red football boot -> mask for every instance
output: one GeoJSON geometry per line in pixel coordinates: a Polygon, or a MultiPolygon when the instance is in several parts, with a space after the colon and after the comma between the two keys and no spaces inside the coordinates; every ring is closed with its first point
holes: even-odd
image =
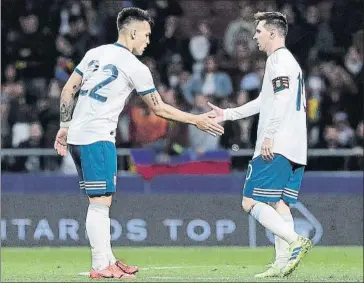
{"type": "Polygon", "coordinates": [[[133,274],[128,274],[124,272],[118,267],[115,264],[108,266],[106,269],[98,271],[96,271],[93,269],[90,270],[90,272],[89,276],[94,279],[97,278],[110,278],[129,279],[134,279],[137,277],[133,274]]]}
{"type": "Polygon", "coordinates": [[[134,274],[139,271],[139,267],[137,266],[133,266],[127,265],[120,260],[119,260],[117,261],[116,261],[115,265],[121,269],[124,273],[130,274],[134,274]]]}

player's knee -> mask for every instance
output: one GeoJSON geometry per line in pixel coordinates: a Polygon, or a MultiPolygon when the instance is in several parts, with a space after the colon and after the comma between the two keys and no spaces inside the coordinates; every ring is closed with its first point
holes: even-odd
{"type": "Polygon", "coordinates": [[[243,197],[242,202],[242,207],[245,212],[249,213],[251,209],[252,209],[256,202],[255,200],[251,198],[243,197]]]}
{"type": "Polygon", "coordinates": [[[281,200],[275,203],[275,209],[281,213],[289,213],[290,211],[290,207],[288,203],[281,199],[281,200]]]}
{"type": "Polygon", "coordinates": [[[112,195],[103,195],[101,196],[89,196],[89,202],[92,203],[102,204],[107,206],[110,207],[112,202],[112,195]]]}
{"type": "Polygon", "coordinates": [[[267,204],[274,208],[275,209],[277,209],[277,203],[279,202],[268,202],[267,204]]]}

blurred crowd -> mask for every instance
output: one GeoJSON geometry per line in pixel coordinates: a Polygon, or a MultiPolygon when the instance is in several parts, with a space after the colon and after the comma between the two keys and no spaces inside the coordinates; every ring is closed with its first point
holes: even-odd
{"type": "MultiPolygon", "coordinates": [[[[59,126],[59,98],[63,85],[89,48],[117,41],[116,15],[123,7],[136,6],[149,10],[155,20],[150,45],[140,59],[150,68],[157,88],[165,102],[189,112],[198,113],[209,111],[207,100],[224,108],[242,105],[258,97],[264,73],[266,55],[258,51],[253,36],[255,27],[253,19],[254,12],[278,10],[287,15],[289,30],[286,43],[303,68],[306,85],[308,120],[309,147],[334,149],[362,147],[364,134],[363,113],[363,63],[364,17],[362,1],[358,0],[234,1],[219,1],[135,0],[123,1],[29,0],[2,0],[2,35],[1,140],[2,148],[52,148],[55,136],[59,126]]],[[[243,149],[253,149],[256,137],[257,117],[224,123],[225,133],[221,138],[212,137],[188,125],[167,121],[154,115],[136,94],[131,94],[128,104],[120,117],[117,134],[117,146],[122,148],[139,147],[151,147],[167,161],[169,155],[175,155],[187,150],[199,153],[209,150],[238,148],[243,149]]],[[[2,158],[2,169],[12,171],[45,171],[72,170],[72,161],[68,158],[31,156],[2,158]]],[[[364,166],[362,158],[327,157],[310,159],[308,169],[321,170],[358,170],[364,166]]],[[[233,167],[246,167],[247,158],[233,159],[233,167]]],[[[128,166],[122,158],[121,169],[128,166]]]]}

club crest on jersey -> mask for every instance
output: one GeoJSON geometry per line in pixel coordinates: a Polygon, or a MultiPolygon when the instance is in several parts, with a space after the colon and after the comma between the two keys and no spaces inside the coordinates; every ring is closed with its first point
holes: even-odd
{"type": "Polygon", "coordinates": [[[290,88],[289,87],[289,78],[286,76],[280,76],[282,77],[278,77],[272,80],[272,82],[274,93],[278,92],[282,90],[290,88]]]}

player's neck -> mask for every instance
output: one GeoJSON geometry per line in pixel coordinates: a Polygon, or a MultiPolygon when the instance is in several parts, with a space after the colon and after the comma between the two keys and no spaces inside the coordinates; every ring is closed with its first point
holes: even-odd
{"type": "Polygon", "coordinates": [[[131,43],[126,39],[128,38],[121,36],[123,35],[119,35],[119,37],[116,43],[117,43],[123,46],[129,50],[130,51],[132,50],[131,43]]]}
{"type": "Polygon", "coordinates": [[[271,45],[269,49],[268,47],[267,54],[267,56],[269,56],[277,50],[282,48],[286,48],[285,45],[285,43],[283,42],[276,42],[276,43],[271,45]]]}

